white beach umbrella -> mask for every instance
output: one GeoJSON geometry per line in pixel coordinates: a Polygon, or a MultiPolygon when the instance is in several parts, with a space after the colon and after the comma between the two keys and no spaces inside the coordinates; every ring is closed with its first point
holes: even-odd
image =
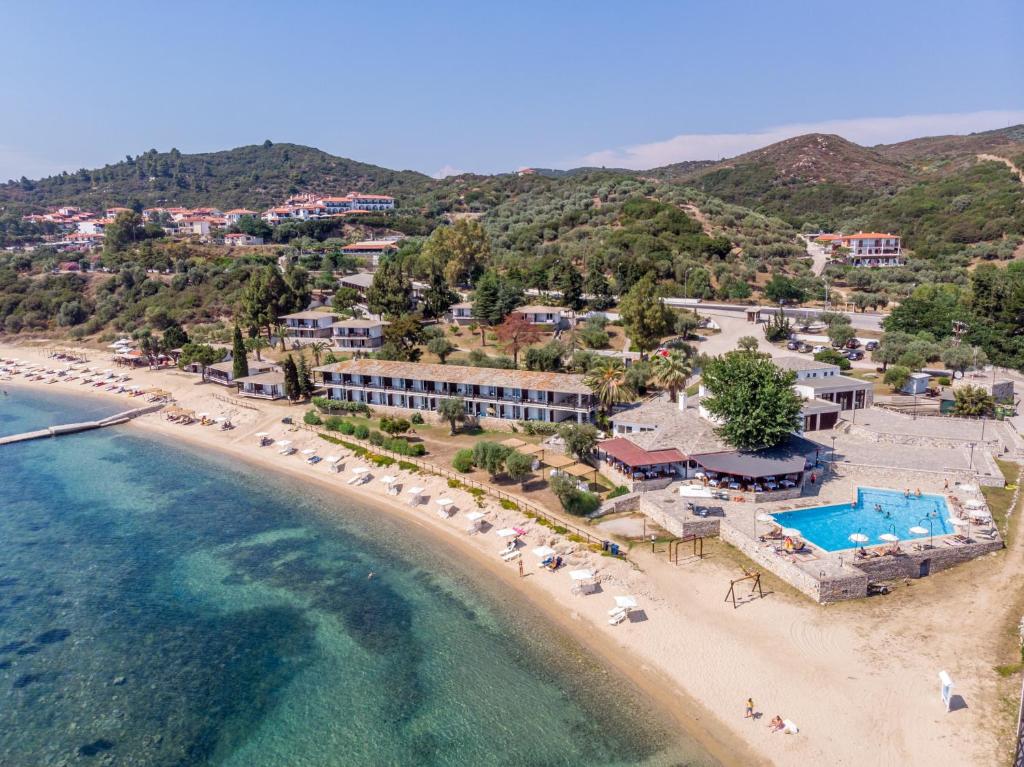
{"type": "Polygon", "coordinates": [[[280,447],[287,447],[291,445],[292,444],[292,440],[278,440],[275,444],[280,447]]]}
{"type": "Polygon", "coordinates": [[[532,552],[537,558],[542,559],[555,554],[555,550],[548,546],[542,546],[532,549],[532,552]]]}
{"type": "Polygon", "coordinates": [[[255,436],[260,437],[264,437],[269,436],[269,433],[260,431],[262,432],[256,432],[255,436]]]}
{"type": "Polygon", "coordinates": [[[472,511],[465,515],[466,519],[472,522],[475,522],[481,519],[485,516],[485,513],[478,511],[472,511]]]}
{"type": "Polygon", "coordinates": [[[197,418],[201,419],[209,417],[209,413],[202,413],[198,414],[197,418]]]}
{"type": "Polygon", "coordinates": [[[360,475],[368,473],[370,470],[369,468],[360,466],[353,469],[353,474],[360,475]]]}
{"type": "Polygon", "coordinates": [[[312,448],[306,448],[308,449],[304,449],[300,452],[304,455],[312,455],[316,453],[316,449],[312,448]]]}
{"type": "Polygon", "coordinates": [[[767,513],[761,512],[756,515],[756,521],[764,523],[777,523],[774,517],[767,513]]]}
{"type": "Polygon", "coordinates": [[[970,509],[979,509],[984,508],[985,504],[982,500],[972,498],[964,502],[964,507],[970,509]]]}
{"type": "Polygon", "coordinates": [[[518,535],[516,531],[511,528],[503,528],[494,533],[499,537],[513,537],[518,535]]]}
{"type": "Polygon", "coordinates": [[[386,475],[381,477],[380,481],[386,485],[390,485],[396,482],[397,478],[391,475],[386,475]]]}
{"type": "Polygon", "coordinates": [[[914,535],[927,535],[929,532],[929,530],[921,526],[914,526],[910,528],[908,532],[914,535]]]}
{"type": "Polygon", "coordinates": [[[436,500],[436,504],[442,508],[446,508],[450,506],[454,503],[452,499],[448,498],[441,498],[436,500]]]}
{"type": "Polygon", "coordinates": [[[784,528],[781,530],[781,534],[786,537],[800,537],[802,534],[800,530],[793,528],[784,528]]]}
{"type": "Polygon", "coordinates": [[[621,596],[615,596],[614,598],[617,608],[632,609],[637,607],[638,603],[635,597],[628,595],[621,596]]]}
{"type": "Polygon", "coordinates": [[[592,571],[584,569],[582,570],[578,570],[570,571],[569,575],[572,580],[577,581],[581,581],[590,580],[594,578],[592,571]]]}
{"type": "Polygon", "coordinates": [[[894,534],[890,533],[885,533],[881,535],[880,534],[879,539],[888,542],[892,542],[894,543],[900,541],[899,537],[894,534]]]}
{"type": "Polygon", "coordinates": [[[969,522],[970,521],[956,518],[950,518],[946,521],[950,524],[955,527],[965,527],[969,525],[969,522]]]}
{"type": "Polygon", "coordinates": [[[979,488],[975,485],[971,484],[962,484],[964,485],[959,485],[959,489],[965,492],[977,492],[979,488]]]}
{"type": "Polygon", "coordinates": [[[342,457],[333,455],[325,458],[324,460],[329,463],[336,463],[340,461],[342,457]]]}
{"type": "Polygon", "coordinates": [[[858,532],[859,533],[854,533],[849,536],[849,541],[856,543],[865,543],[870,539],[867,535],[858,532]]]}
{"type": "Polygon", "coordinates": [[[413,496],[418,496],[424,491],[424,487],[415,486],[410,488],[406,493],[413,496]]]}

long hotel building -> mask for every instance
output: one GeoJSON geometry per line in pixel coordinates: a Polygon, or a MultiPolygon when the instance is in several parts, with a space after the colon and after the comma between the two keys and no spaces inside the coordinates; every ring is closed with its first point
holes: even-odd
{"type": "Polygon", "coordinates": [[[593,421],[596,407],[594,396],[579,375],[364,359],[359,359],[314,368],[330,399],[357,402],[386,407],[434,411],[440,399],[459,397],[465,401],[467,415],[482,418],[496,418],[512,420],[532,420],[556,423],[567,421],[583,423],[593,421]]]}

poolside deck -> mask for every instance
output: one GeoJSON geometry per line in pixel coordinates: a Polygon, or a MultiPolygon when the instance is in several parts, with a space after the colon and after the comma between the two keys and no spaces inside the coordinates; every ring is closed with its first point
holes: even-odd
{"type": "Polygon", "coordinates": [[[945,481],[937,475],[910,475],[903,471],[889,483],[875,471],[839,464],[835,473],[828,473],[823,483],[807,484],[800,499],[757,504],[707,499],[699,504],[708,508],[710,514],[706,518],[697,517],[687,510],[686,499],[678,495],[678,487],[642,494],[638,500],[638,509],[674,535],[718,535],[762,567],[774,573],[817,602],[824,603],[860,598],[867,595],[869,583],[889,579],[923,577],[1002,548],[1004,544],[998,534],[991,540],[974,537],[974,543],[951,545],[953,534],[935,535],[934,548],[927,548],[927,538],[901,541],[901,554],[889,554],[865,560],[857,559],[855,544],[841,551],[828,552],[808,542],[808,553],[801,554],[779,553],[780,541],[761,541],[758,536],[766,533],[769,526],[756,520],[758,512],[774,513],[847,502],[856,495],[857,487],[920,487],[925,494],[943,495],[945,481]]]}

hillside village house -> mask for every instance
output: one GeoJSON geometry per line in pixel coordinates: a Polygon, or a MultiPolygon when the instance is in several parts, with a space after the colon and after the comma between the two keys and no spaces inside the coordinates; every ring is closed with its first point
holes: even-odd
{"type": "Polygon", "coordinates": [[[370,273],[363,272],[350,275],[341,276],[338,281],[341,287],[347,287],[356,290],[361,296],[365,297],[366,292],[372,284],[374,275],[370,273]]]}
{"type": "Polygon", "coordinates": [[[888,267],[901,266],[906,263],[902,253],[900,236],[888,233],[863,232],[849,235],[837,234],[828,234],[817,236],[816,241],[828,249],[832,256],[856,267],[888,267]],[[839,249],[846,249],[845,256],[839,249]]]}
{"type": "Polygon", "coordinates": [[[334,322],[331,326],[333,343],[340,349],[354,351],[373,351],[379,349],[383,344],[383,332],[386,322],[377,320],[350,319],[334,322]]]}
{"type": "Polygon", "coordinates": [[[556,423],[568,421],[583,423],[593,421],[596,405],[592,392],[583,383],[582,376],[566,374],[387,361],[371,359],[358,359],[315,368],[330,399],[412,410],[436,410],[439,400],[452,397],[463,397],[467,414],[475,417],[514,420],[532,420],[556,423]]]}
{"type": "Polygon", "coordinates": [[[332,325],[338,318],[337,316],[326,312],[314,311],[306,311],[285,315],[281,317],[285,324],[287,337],[294,339],[308,340],[323,339],[330,339],[332,335],[332,325]]]}
{"type": "Polygon", "coordinates": [[[399,249],[396,242],[392,240],[368,240],[343,246],[341,250],[343,254],[351,256],[369,258],[374,267],[379,266],[381,256],[385,254],[395,252],[399,249]]]}
{"type": "Polygon", "coordinates": [[[539,325],[561,327],[565,322],[565,317],[564,310],[560,307],[537,305],[526,305],[518,308],[514,310],[513,314],[520,315],[533,325],[539,325]]]}
{"type": "Polygon", "coordinates": [[[473,306],[472,302],[461,302],[452,305],[449,310],[451,321],[461,325],[470,324],[474,322],[473,311],[473,306]]]}
{"type": "Polygon", "coordinates": [[[245,233],[234,233],[224,235],[224,244],[229,247],[240,246],[254,246],[263,244],[263,238],[245,233]]]}
{"type": "Polygon", "coordinates": [[[246,209],[233,209],[224,213],[224,217],[227,224],[237,224],[243,216],[258,216],[258,212],[246,209]]]}

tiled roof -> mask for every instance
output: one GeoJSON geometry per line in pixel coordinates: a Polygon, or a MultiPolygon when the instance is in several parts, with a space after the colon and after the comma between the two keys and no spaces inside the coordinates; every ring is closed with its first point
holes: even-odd
{"type": "Polygon", "coordinates": [[[459,384],[527,389],[566,393],[591,394],[591,390],[584,384],[581,375],[449,365],[401,362],[369,359],[352,360],[316,368],[319,371],[356,374],[367,376],[396,377],[420,380],[441,381],[459,384]]]}
{"type": "Polygon", "coordinates": [[[642,449],[627,438],[620,437],[600,442],[597,447],[607,454],[631,467],[640,467],[668,463],[680,462],[686,460],[686,456],[676,449],[672,449],[649,451],[642,449]]]}
{"type": "Polygon", "coordinates": [[[836,364],[822,362],[809,358],[794,356],[785,356],[772,359],[775,366],[783,370],[792,371],[822,370],[836,368],[836,364]]]}
{"type": "Polygon", "coordinates": [[[314,311],[304,311],[281,316],[281,319],[299,319],[297,320],[314,319],[329,318],[333,320],[336,316],[328,312],[314,311]]]}

